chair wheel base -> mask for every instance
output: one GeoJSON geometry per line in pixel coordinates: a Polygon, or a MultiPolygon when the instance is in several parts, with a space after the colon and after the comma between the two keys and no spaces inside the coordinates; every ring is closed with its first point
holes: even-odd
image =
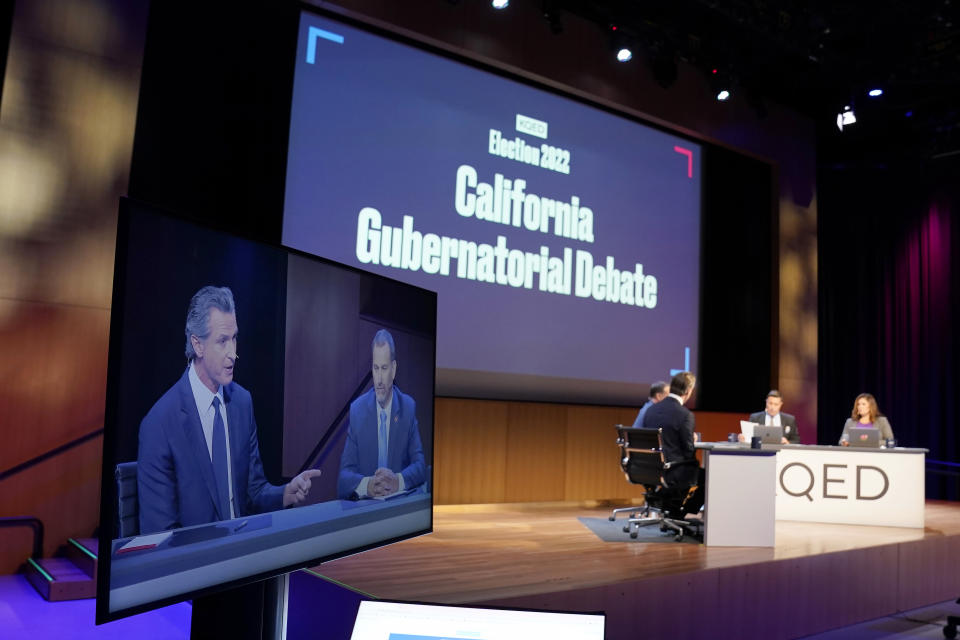
{"type": "MultiPolygon", "coordinates": [[[[947,623],[943,630],[944,637],[952,639],[957,637],[958,624],[960,626],[960,617],[954,616],[947,616],[947,623]]],[[[958,599],[958,603],[960,603],[960,599],[958,599]]]]}

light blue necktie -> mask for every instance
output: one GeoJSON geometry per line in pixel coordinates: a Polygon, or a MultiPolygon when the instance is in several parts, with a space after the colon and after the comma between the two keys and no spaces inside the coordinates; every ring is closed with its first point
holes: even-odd
{"type": "Polygon", "coordinates": [[[378,408],[379,420],[378,443],[378,468],[382,468],[387,467],[387,431],[386,414],[383,410],[378,408]]]}
{"type": "Polygon", "coordinates": [[[218,504],[222,520],[226,520],[231,518],[229,502],[228,462],[226,445],[225,426],[220,411],[220,398],[216,395],[213,400],[213,405],[215,412],[213,427],[212,448],[213,455],[212,460],[219,500],[218,504]]]}

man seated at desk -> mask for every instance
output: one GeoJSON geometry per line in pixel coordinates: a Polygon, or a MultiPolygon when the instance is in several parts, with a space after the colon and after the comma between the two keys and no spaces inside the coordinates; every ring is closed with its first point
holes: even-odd
{"type": "Polygon", "coordinates": [[[783,426],[783,436],[780,444],[800,444],[800,440],[796,420],[793,415],[782,412],[783,400],[779,391],[774,389],[768,392],[764,411],[754,413],[749,416],[749,421],[758,424],[766,426],[783,426]]]}
{"type": "Polygon", "coordinates": [[[341,457],[338,481],[338,495],[341,499],[371,497],[383,497],[422,485],[427,477],[414,399],[403,393],[393,385],[397,369],[396,351],[392,335],[386,329],[380,329],[372,340],[372,366],[373,388],[356,399],[350,406],[348,432],[341,457]]]}
{"type": "Polygon", "coordinates": [[[207,286],[199,290],[190,301],[185,325],[187,367],[181,377],[151,408],[140,424],[137,473],[140,530],[143,534],[218,521],[295,506],[304,502],[311,488],[311,480],[321,474],[319,470],[306,470],[282,486],[273,485],[265,478],[260,455],[251,394],[233,380],[237,354],[238,329],[233,294],[229,288],[207,286]]]}
{"type": "Polygon", "coordinates": [[[670,392],[670,387],[666,382],[658,381],[651,385],[648,399],[639,411],[632,428],[641,428],[643,425],[643,421],[646,411],[652,406],[667,397],[670,392]]]}
{"type": "Polygon", "coordinates": [[[684,511],[688,513],[697,513],[704,502],[705,490],[705,475],[696,457],[695,445],[694,416],[684,405],[691,397],[695,386],[696,378],[691,372],[686,371],[675,374],[670,383],[670,392],[668,396],[648,409],[644,417],[643,428],[661,429],[662,451],[665,463],[670,463],[670,468],[664,471],[664,480],[669,487],[690,487],[696,485],[698,489],[684,502],[684,511]]]}

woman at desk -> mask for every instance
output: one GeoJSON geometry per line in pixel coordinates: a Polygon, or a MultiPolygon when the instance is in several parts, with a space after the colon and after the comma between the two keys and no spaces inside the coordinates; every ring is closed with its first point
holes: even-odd
{"type": "Polygon", "coordinates": [[[856,397],[851,417],[846,420],[840,440],[841,446],[849,446],[849,438],[851,429],[873,427],[879,429],[881,441],[894,438],[891,426],[886,417],[880,414],[875,398],[870,393],[862,393],[856,397]]]}

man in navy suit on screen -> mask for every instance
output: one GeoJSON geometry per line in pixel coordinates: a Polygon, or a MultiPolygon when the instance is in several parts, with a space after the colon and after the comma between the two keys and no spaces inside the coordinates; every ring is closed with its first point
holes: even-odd
{"type": "Polygon", "coordinates": [[[181,378],[155,403],[140,425],[137,467],[140,530],[142,534],[240,517],[297,505],[304,501],[319,470],[307,470],[282,486],[271,485],[265,477],[259,452],[258,438],[250,393],[232,380],[236,363],[238,329],[233,296],[230,288],[206,286],[196,293],[190,301],[185,328],[188,366],[181,378]]]}
{"type": "Polygon", "coordinates": [[[388,331],[380,329],[372,340],[372,366],[373,388],[356,399],[350,406],[349,426],[341,459],[338,483],[338,497],[343,498],[383,497],[422,485],[427,477],[414,400],[393,385],[397,364],[394,340],[388,331]]]}

